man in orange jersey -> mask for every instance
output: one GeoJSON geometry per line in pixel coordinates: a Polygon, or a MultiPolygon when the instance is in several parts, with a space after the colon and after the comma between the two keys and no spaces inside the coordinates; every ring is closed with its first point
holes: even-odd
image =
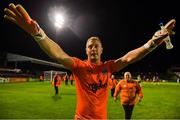
{"type": "Polygon", "coordinates": [[[103,46],[102,48],[101,40],[97,37],[91,37],[87,40],[86,47],[87,60],[84,61],[78,58],[71,56],[64,52],[60,45],[59,45],[49,38],[45,33],[39,26],[36,21],[31,18],[24,8],[20,5],[14,5],[12,2],[8,7],[4,9],[5,13],[4,18],[16,24],[32,36],[41,48],[48,55],[53,59],[65,66],[68,69],[72,71],[75,80],[77,97],[77,104],[76,108],[75,119],[107,119],[107,109],[108,88],[107,84],[110,77],[111,73],[116,72],[122,69],[132,63],[142,58],[153,50],[169,36],[173,33],[172,30],[175,26],[175,19],[171,20],[165,28],[155,33],[155,36],[152,38],[145,44],[140,47],[129,52],[125,55],[115,60],[111,60],[104,62],[101,61],[101,55],[103,51],[103,46]]]}
{"type": "Polygon", "coordinates": [[[118,82],[115,78],[115,75],[112,74],[110,79],[109,82],[109,87],[111,90],[111,97],[114,97],[115,88],[118,82]]]}
{"type": "Polygon", "coordinates": [[[143,97],[141,86],[137,83],[139,82],[133,80],[130,72],[125,72],[124,75],[124,79],[120,81],[117,85],[115,89],[114,98],[115,102],[117,99],[117,97],[120,91],[120,100],[125,112],[125,119],[131,119],[132,112],[135,104],[140,101],[143,97]],[[137,96],[138,94],[138,98],[137,96]]]}
{"type": "Polygon", "coordinates": [[[58,73],[57,75],[57,71],[53,77],[52,84],[54,87],[55,91],[55,95],[58,95],[59,91],[58,87],[61,85],[62,81],[62,79],[60,75],[58,73]]]}
{"type": "Polygon", "coordinates": [[[70,77],[70,82],[72,86],[73,84],[74,78],[72,73],[71,72],[69,79],[70,77]]]}
{"type": "Polygon", "coordinates": [[[69,73],[66,73],[63,78],[65,82],[65,85],[68,85],[68,82],[70,78],[71,77],[67,74],[69,73]]]}

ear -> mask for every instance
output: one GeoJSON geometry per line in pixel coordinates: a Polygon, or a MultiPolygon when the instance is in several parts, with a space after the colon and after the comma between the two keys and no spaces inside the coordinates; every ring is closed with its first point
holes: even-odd
{"type": "Polygon", "coordinates": [[[86,49],[85,47],[86,55],[88,55],[87,51],[87,47],[86,49]]]}
{"type": "Polygon", "coordinates": [[[103,48],[101,48],[101,55],[103,52],[103,48]]]}

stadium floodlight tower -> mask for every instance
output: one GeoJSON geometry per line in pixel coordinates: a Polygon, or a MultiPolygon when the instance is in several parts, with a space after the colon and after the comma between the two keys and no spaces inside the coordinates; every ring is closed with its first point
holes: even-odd
{"type": "Polygon", "coordinates": [[[59,13],[56,13],[54,17],[54,24],[57,29],[61,29],[63,26],[65,19],[64,21],[64,17],[63,14],[59,13]]]}
{"type": "Polygon", "coordinates": [[[58,30],[62,29],[67,21],[64,20],[68,20],[65,18],[67,18],[66,14],[67,14],[66,10],[63,6],[55,7],[57,6],[50,8],[49,9],[48,15],[50,22],[51,20],[51,22],[53,26],[54,27],[55,27],[57,33],[58,31],[58,30]]]}

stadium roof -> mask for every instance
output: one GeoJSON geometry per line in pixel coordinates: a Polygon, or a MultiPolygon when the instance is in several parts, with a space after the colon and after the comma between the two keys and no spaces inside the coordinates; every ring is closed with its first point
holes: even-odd
{"type": "Polygon", "coordinates": [[[7,62],[29,62],[38,64],[45,65],[58,68],[62,68],[66,69],[66,67],[61,64],[56,63],[43,60],[38,59],[25,56],[14,54],[10,53],[6,53],[8,54],[6,56],[7,62]]]}

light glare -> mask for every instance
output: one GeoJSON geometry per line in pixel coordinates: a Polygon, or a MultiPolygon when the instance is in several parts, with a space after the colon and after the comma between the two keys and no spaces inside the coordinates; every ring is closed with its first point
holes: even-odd
{"type": "Polygon", "coordinates": [[[56,14],[54,20],[55,18],[54,26],[55,24],[55,27],[59,28],[63,28],[62,27],[64,23],[64,18],[62,14],[56,14]]]}

